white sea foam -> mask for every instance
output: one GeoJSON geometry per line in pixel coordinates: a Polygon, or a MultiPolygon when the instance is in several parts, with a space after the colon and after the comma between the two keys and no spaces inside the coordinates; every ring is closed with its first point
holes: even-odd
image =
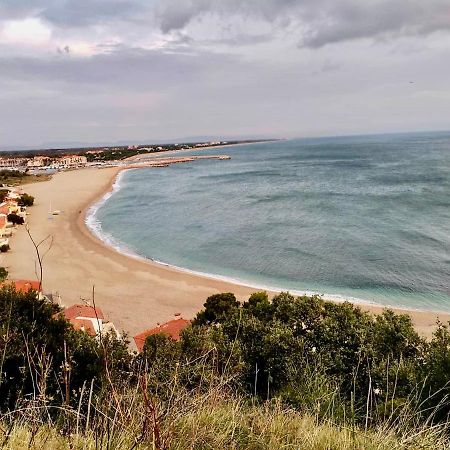
{"type": "Polygon", "coordinates": [[[113,248],[120,253],[130,257],[138,257],[134,253],[123,244],[117,240],[110,234],[104,231],[101,223],[97,216],[99,209],[116,193],[122,188],[122,183],[123,177],[126,171],[135,169],[129,169],[119,172],[111,188],[111,190],[104,194],[99,200],[89,207],[85,219],[85,223],[87,227],[92,233],[96,237],[105,244],[113,248]]]}
{"type": "Polygon", "coordinates": [[[246,286],[251,288],[275,292],[289,291],[292,294],[298,296],[305,295],[309,296],[319,294],[325,299],[341,302],[348,301],[356,303],[372,305],[378,305],[375,302],[359,298],[334,294],[320,294],[316,291],[286,289],[278,286],[273,286],[256,283],[252,281],[194,270],[178,266],[137,254],[127,246],[116,239],[110,234],[105,232],[100,221],[97,217],[98,210],[116,193],[122,188],[122,179],[125,171],[121,171],[112,185],[112,189],[103,196],[89,208],[86,216],[85,223],[89,230],[101,241],[118,252],[126,256],[143,261],[149,261],[181,272],[204,277],[215,280],[246,286]]]}
{"type": "Polygon", "coordinates": [[[299,296],[305,295],[309,296],[314,295],[319,295],[326,300],[338,302],[349,301],[353,303],[366,305],[392,307],[418,311],[426,311],[425,309],[413,308],[409,305],[391,305],[381,304],[373,300],[364,299],[347,295],[336,294],[307,290],[286,289],[286,287],[267,285],[253,281],[199,271],[189,269],[171,264],[138,254],[123,243],[116,239],[110,234],[105,232],[100,221],[97,216],[99,209],[116,193],[123,187],[122,181],[125,172],[129,170],[138,170],[136,169],[128,169],[120,172],[113,183],[111,190],[104,195],[88,209],[85,220],[85,224],[92,233],[105,244],[120,253],[126,256],[143,261],[149,261],[181,272],[230,283],[241,285],[260,290],[275,292],[289,291],[292,295],[299,296]]]}

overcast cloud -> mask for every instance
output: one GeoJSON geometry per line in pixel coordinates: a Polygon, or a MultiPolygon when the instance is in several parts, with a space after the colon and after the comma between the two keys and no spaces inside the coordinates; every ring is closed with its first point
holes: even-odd
{"type": "Polygon", "coordinates": [[[0,147],[58,142],[112,142],[120,140],[137,141],[203,135],[232,136],[278,136],[282,137],[418,130],[450,129],[450,0],[55,0],[0,0],[0,147]]]}

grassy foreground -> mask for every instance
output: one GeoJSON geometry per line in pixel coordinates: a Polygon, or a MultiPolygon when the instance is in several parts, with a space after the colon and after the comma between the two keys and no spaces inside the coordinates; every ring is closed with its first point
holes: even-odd
{"type": "Polygon", "coordinates": [[[153,434],[153,438],[140,443],[139,434],[132,430],[132,424],[127,424],[122,428],[119,423],[111,423],[110,427],[105,426],[104,433],[100,435],[93,432],[74,433],[64,436],[56,428],[45,425],[36,428],[17,423],[9,430],[3,427],[0,436],[2,444],[1,448],[10,450],[29,449],[112,449],[145,449],[149,448],[182,449],[248,449],[257,450],[270,449],[337,450],[364,449],[373,450],[434,449],[449,449],[450,442],[445,440],[440,430],[429,428],[418,429],[407,433],[401,433],[393,428],[381,426],[368,430],[358,427],[353,428],[340,426],[328,422],[320,421],[308,414],[304,415],[273,402],[251,407],[240,400],[221,400],[214,396],[205,401],[201,398],[194,399],[191,403],[191,410],[182,415],[176,414],[162,423],[157,436],[153,434]]]}
{"type": "Polygon", "coordinates": [[[141,354],[130,353],[126,339],[119,339],[113,334],[101,334],[97,338],[73,329],[60,313],[60,306],[36,296],[36,292],[21,293],[6,285],[0,292],[0,449],[152,449],[156,450],[187,449],[342,449],[405,450],[450,448],[450,325],[440,324],[431,341],[424,341],[415,331],[409,318],[388,310],[374,318],[351,304],[331,304],[317,297],[295,297],[283,292],[270,300],[265,292],[256,293],[241,305],[231,292],[209,296],[202,309],[176,342],[164,334],[148,336],[141,354]]]}

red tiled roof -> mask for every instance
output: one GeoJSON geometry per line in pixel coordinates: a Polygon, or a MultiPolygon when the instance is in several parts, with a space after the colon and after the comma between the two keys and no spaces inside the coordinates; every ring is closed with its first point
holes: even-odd
{"type": "Polygon", "coordinates": [[[62,312],[66,318],[70,320],[82,317],[104,320],[104,315],[101,309],[92,307],[92,306],[76,304],[65,309],[62,312]]]}
{"type": "Polygon", "coordinates": [[[6,220],[7,221],[5,216],[0,216],[0,228],[4,228],[6,224],[6,220]]]}
{"type": "Polygon", "coordinates": [[[94,336],[96,335],[96,332],[92,322],[90,320],[86,319],[70,319],[69,321],[72,325],[75,330],[81,330],[87,332],[89,335],[94,336]]]}
{"type": "Polygon", "coordinates": [[[161,333],[166,334],[174,340],[179,340],[181,331],[189,325],[190,321],[181,318],[170,321],[159,326],[145,331],[133,337],[139,352],[141,352],[144,346],[146,338],[149,336],[161,333]]]}
{"type": "Polygon", "coordinates": [[[0,206],[0,214],[3,214],[8,215],[9,213],[9,207],[7,205],[4,205],[0,206]]]}
{"type": "Polygon", "coordinates": [[[38,281],[30,280],[7,280],[1,284],[2,287],[6,285],[7,286],[13,286],[17,292],[27,293],[32,290],[37,291],[41,291],[40,284],[38,281]]]}

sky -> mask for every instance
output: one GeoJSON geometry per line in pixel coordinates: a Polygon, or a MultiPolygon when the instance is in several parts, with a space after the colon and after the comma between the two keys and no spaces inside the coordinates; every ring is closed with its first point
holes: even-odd
{"type": "Polygon", "coordinates": [[[0,147],[24,146],[35,147],[77,143],[137,142],[199,136],[236,137],[300,137],[450,129],[450,0],[0,0],[0,147]]]}

